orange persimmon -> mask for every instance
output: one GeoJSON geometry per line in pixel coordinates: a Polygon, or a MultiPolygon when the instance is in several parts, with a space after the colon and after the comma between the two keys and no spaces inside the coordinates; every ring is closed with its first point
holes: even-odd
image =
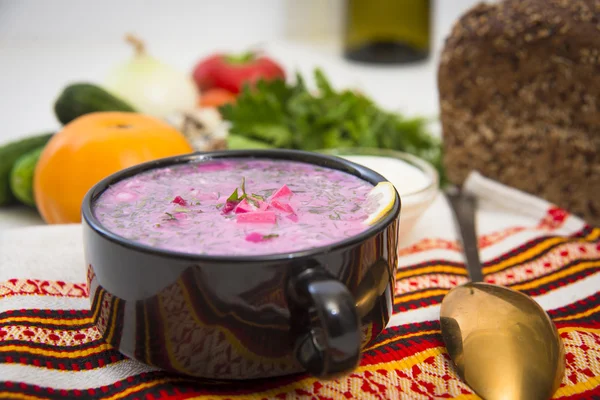
{"type": "Polygon", "coordinates": [[[80,212],[83,197],[92,186],[104,178],[122,169],[141,163],[165,157],[189,153],[194,150],[182,134],[165,122],[150,116],[127,112],[97,112],[84,115],[64,126],[62,130],[53,136],[44,149],[37,164],[34,175],[34,190],[36,205],[43,219],[50,224],[81,222],[80,212]]]}

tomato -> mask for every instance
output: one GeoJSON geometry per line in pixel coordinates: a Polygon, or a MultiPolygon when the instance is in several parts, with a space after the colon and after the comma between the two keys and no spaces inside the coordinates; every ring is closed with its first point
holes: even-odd
{"type": "Polygon", "coordinates": [[[224,104],[229,103],[233,103],[236,99],[236,95],[224,89],[216,88],[211,88],[213,89],[208,89],[202,92],[202,94],[199,100],[199,105],[202,107],[218,107],[224,104]]]}
{"type": "Polygon", "coordinates": [[[98,112],[84,115],[64,126],[62,130],[54,135],[43,150],[35,169],[33,185],[36,205],[43,219],[50,224],[80,222],[80,210],[84,195],[100,180],[122,169],[141,163],[165,157],[189,153],[193,151],[191,146],[180,132],[161,120],[142,114],[122,112],[98,112]]]}
{"type": "Polygon", "coordinates": [[[222,59],[224,56],[220,54],[216,54],[204,59],[197,64],[193,72],[193,78],[198,88],[202,92],[217,87],[215,82],[213,78],[214,76],[214,70],[219,67],[222,63],[222,59]]]}
{"type": "Polygon", "coordinates": [[[281,79],[285,79],[285,73],[282,67],[274,60],[266,56],[259,56],[251,52],[237,56],[225,54],[215,54],[199,62],[195,68],[193,73],[193,77],[196,84],[201,91],[213,88],[219,88],[227,90],[235,94],[239,93],[245,84],[251,84],[260,79],[266,80],[281,79]]]}

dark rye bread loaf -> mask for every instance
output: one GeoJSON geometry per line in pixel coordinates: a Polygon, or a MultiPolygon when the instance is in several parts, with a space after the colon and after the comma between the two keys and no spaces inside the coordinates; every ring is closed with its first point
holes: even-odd
{"type": "Polygon", "coordinates": [[[477,5],[465,14],[455,25],[445,44],[438,72],[438,81],[445,154],[444,159],[449,179],[460,186],[472,170],[511,186],[544,198],[582,217],[590,224],[600,226],[600,0],[508,0],[497,3],[477,5]]]}

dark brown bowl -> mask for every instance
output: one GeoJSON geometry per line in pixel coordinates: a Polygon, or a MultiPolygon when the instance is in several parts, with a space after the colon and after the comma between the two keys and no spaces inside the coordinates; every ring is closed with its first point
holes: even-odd
{"type": "Polygon", "coordinates": [[[400,199],[397,193],[394,207],[384,218],[359,235],[330,245],[287,254],[272,254],[261,256],[206,256],[164,250],[133,242],[107,230],[92,213],[93,202],[113,183],[148,170],[176,164],[224,158],[266,158],[305,162],[346,172],[375,184],[386,180],[374,171],[338,157],[292,150],[242,150],[193,154],[148,162],[116,173],[95,185],[87,194],[82,205],[84,245],[92,312],[96,323],[105,340],[124,354],[147,364],[175,372],[209,379],[230,380],[262,378],[292,374],[304,371],[325,378],[349,372],[358,364],[362,348],[369,345],[386,325],[392,313],[395,275],[400,199]]]}

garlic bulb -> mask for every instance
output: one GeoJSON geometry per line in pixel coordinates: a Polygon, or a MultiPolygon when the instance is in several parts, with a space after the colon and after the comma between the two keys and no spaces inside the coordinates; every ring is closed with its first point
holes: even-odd
{"type": "Polygon", "coordinates": [[[162,62],[147,54],[143,43],[129,34],[125,39],[135,47],[135,54],[133,58],[112,70],[105,81],[105,88],[117,96],[128,102],[140,112],[164,119],[176,112],[193,108],[197,105],[199,93],[191,77],[184,73],[162,62]]]}
{"type": "Polygon", "coordinates": [[[227,148],[227,140],[230,124],[222,119],[221,115],[217,109],[212,108],[196,108],[177,113],[167,118],[167,121],[184,135],[195,150],[200,151],[222,150],[227,148]]]}

